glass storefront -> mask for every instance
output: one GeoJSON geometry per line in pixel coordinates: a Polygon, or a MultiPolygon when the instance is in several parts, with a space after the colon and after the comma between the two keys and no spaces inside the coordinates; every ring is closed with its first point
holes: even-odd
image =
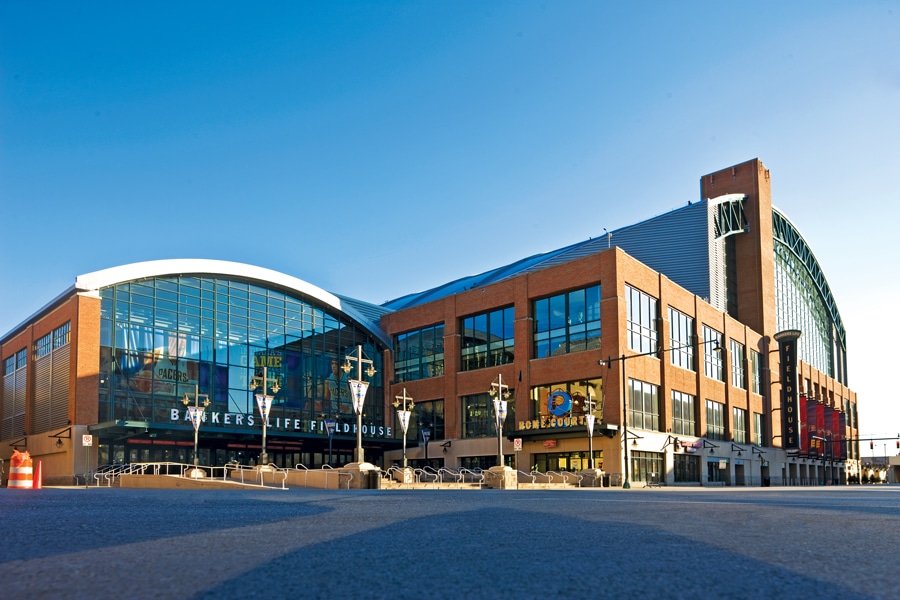
{"type": "MultiPolygon", "coordinates": [[[[329,417],[338,421],[336,438],[355,438],[356,422],[347,381],[357,375],[357,365],[352,362],[349,374],[343,368],[346,355],[355,355],[360,344],[365,358],[374,362],[375,376],[362,378],[371,382],[364,407],[363,438],[394,437],[385,424],[382,387],[382,344],[351,320],[311,298],[294,296],[243,281],[219,277],[175,276],[120,283],[101,290],[101,352],[99,406],[99,423],[146,424],[146,430],[131,438],[127,449],[109,450],[109,461],[132,461],[134,457],[170,455],[179,460],[193,455],[193,429],[183,399],[210,400],[201,429],[201,457],[216,463],[258,455],[262,425],[255,396],[262,391],[258,383],[264,375],[269,382],[268,395],[272,396],[267,431],[271,444],[267,449],[281,463],[321,464],[328,461],[327,436],[322,422],[329,417]]],[[[344,444],[335,442],[341,449],[332,452],[342,461],[344,444]]]]}

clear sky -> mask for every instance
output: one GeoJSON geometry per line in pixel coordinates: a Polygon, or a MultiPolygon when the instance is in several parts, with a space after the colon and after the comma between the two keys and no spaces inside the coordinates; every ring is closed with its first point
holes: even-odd
{"type": "Polygon", "coordinates": [[[169,258],[210,258],[248,263],[284,272],[333,292],[377,303],[585,239],[668,211],[699,198],[700,176],[758,156],[772,172],[773,203],[801,230],[823,268],[848,331],[850,385],[859,394],[862,435],[900,434],[896,360],[900,332],[897,235],[900,163],[900,0],[871,1],[637,2],[568,1],[272,2],[57,2],[5,0],[0,12],[0,335],[18,324],[86,273],[131,262],[169,258]]]}

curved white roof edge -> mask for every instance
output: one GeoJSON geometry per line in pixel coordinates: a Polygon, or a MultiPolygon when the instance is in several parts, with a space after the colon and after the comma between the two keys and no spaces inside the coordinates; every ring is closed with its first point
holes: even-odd
{"type": "Polygon", "coordinates": [[[387,335],[374,323],[351,307],[344,305],[337,296],[303,280],[273,270],[242,263],[209,259],[167,259],[127,264],[77,276],[75,286],[76,292],[90,292],[119,283],[134,280],[157,277],[188,274],[212,274],[245,278],[259,281],[264,284],[274,284],[313,298],[349,316],[367,329],[389,347],[391,343],[387,335]]]}

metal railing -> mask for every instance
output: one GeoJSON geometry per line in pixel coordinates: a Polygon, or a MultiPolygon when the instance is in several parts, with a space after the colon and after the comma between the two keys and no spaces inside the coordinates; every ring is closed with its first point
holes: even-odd
{"type": "Polygon", "coordinates": [[[328,484],[332,477],[336,477],[338,481],[337,485],[338,489],[349,489],[353,479],[353,473],[346,471],[342,471],[336,470],[329,465],[324,465],[319,469],[310,469],[301,463],[297,463],[292,470],[303,473],[303,487],[309,487],[308,481],[310,473],[317,471],[323,473],[325,486],[326,488],[330,489],[328,484]],[[346,485],[341,484],[346,479],[346,485]]]}

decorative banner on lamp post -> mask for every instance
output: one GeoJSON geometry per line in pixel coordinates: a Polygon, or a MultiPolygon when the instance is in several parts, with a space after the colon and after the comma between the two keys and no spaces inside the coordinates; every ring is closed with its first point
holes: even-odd
{"type": "Polygon", "coordinates": [[[188,406],[187,408],[189,417],[196,432],[198,430],[201,422],[202,422],[205,409],[204,407],[188,406]]]}
{"type": "Polygon", "coordinates": [[[507,401],[505,400],[496,399],[493,401],[494,405],[495,412],[497,419],[498,428],[502,426],[505,421],[507,414],[507,401]]]}
{"type": "Polygon", "coordinates": [[[270,410],[271,404],[270,402],[271,398],[263,394],[256,394],[255,396],[260,413],[264,421],[267,422],[270,410]]]}
{"type": "Polygon", "coordinates": [[[364,381],[356,380],[349,380],[348,382],[351,392],[353,407],[356,414],[361,414],[369,383],[364,381]]]}
{"type": "Polygon", "coordinates": [[[410,419],[411,411],[403,410],[397,412],[403,433],[406,434],[408,430],[408,427],[410,419]]]}
{"type": "Polygon", "coordinates": [[[594,436],[593,435],[595,420],[595,415],[591,414],[587,414],[589,415],[585,415],[585,420],[588,432],[590,437],[594,436]]]}
{"type": "Polygon", "coordinates": [[[332,438],[337,424],[336,420],[331,418],[327,418],[324,422],[327,434],[330,440],[332,438]]]}

